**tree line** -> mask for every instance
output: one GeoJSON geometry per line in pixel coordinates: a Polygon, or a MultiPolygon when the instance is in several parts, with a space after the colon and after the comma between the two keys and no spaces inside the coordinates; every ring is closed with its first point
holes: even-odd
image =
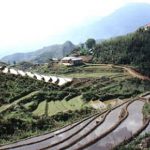
{"type": "Polygon", "coordinates": [[[94,63],[103,63],[110,64],[108,63],[115,64],[124,64],[131,65],[137,68],[138,70],[146,75],[150,76],[150,32],[150,28],[146,30],[143,28],[141,28],[136,31],[136,32],[129,34],[125,36],[121,36],[107,40],[106,40],[101,43],[96,45],[93,55],[94,55],[94,60],[93,58],[94,63]]]}

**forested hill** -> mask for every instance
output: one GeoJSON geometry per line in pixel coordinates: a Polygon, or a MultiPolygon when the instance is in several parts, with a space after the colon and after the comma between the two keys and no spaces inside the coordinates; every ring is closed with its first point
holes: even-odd
{"type": "Polygon", "coordinates": [[[132,33],[125,36],[122,36],[110,39],[111,40],[107,40],[96,46],[94,53],[94,62],[98,63],[102,63],[121,64],[126,64],[131,65],[135,67],[140,71],[146,75],[150,76],[150,28],[147,29],[147,31],[144,27],[139,29],[134,33],[132,33]]]}

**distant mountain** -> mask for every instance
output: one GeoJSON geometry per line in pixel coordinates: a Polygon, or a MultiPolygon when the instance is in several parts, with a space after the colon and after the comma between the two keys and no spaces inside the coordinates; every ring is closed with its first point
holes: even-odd
{"type": "Polygon", "coordinates": [[[130,3],[120,8],[111,14],[92,23],[91,22],[87,23],[83,26],[75,29],[66,34],[67,38],[68,39],[72,40],[74,42],[82,42],[86,40],[88,39],[86,38],[104,39],[117,36],[119,35],[123,35],[128,33],[133,32],[138,28],[150,22],[150,4],[142,3],[130,3]]]}
{"type": "Polygon", "coordinates": [[[68,41],[63,44],[61,45],[52,45],[47,47],[43,47],[43,48],[32,52],[26,53],[14,53],[16,54],[6,56],[1,59],[1,61],[6,62],[13,63],[14,61],[18,62],[27,61],[31,61],[35,63],[42,63],[47,61],[48,59],[53,58],[61,58],[72,52],[72,51],[75,47],[75,46],[72,42],[68,41]]]}
{"type": "MultiPolygon", "coordinates": [[[[131,3],[129,4],[124,6],[114,12],[110,15],[103,18],[100,18],[98,21],[90,22],[85,23],[83,26],[80,26],[69,31],[64,34],[60,34],[55,40],[63,41],[67,39],[68,39],[76,43],[84,42],[89,38],[102,39],[106,39],[112,37],[118,36],[119,35],[123,35],[128,33],[133,32],[141,26],[142,26],[150,22],[150,4],[142,3],[131,3]]],[[[17,53],[13,55],[7,56],[3,58],[2,57],[2,61],[7,62],[11,62],[16,61],[16,62],[33,60],[31,61],[36,62],[41,62],[45,61],[49,58],[55,57],[60,58],[71,52],[74,47],[75,47],[71,42],[67,42],[62,45],[54,45],[42,48],[42,49],[33,52],[27,53],[17,53]]]]}
{"type": "Polygon", "coordinates": [[[1,62],[0,60],[0,66],[7,66],[8,64],[4,62],[1,62]]]}

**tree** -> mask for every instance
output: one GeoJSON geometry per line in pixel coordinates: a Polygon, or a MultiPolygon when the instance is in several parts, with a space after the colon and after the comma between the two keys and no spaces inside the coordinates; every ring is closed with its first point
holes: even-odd
{"type": "Polygon", "coordinates": [[[91,49],[92,48],[96,45],[96,43],[95,39],[88,39],[85,44],[86,44],[87,48],[91,49]]]}
{"type": "Polygon", "coordinates": [[[53,67],[54,63],[53,59],[49,59],[48,62],[48,68],[49,68],[53,67]]]}
{"type": "Polygon", "coordinates": [[[14,59],[13,64],[16,65],[16,61],[14,59]]]}

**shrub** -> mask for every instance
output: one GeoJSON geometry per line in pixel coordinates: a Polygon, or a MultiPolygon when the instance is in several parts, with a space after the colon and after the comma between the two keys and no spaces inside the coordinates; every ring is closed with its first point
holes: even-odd
{"type": "Polygon", "coordinates": [[[87,93],[83,93],[82,97],[84,101],[85,100],[87,102],[91,100],[95,100],[99,99],[99,96],[98,95],[93,93],[94,92],[85,92],[87,93]]]}

